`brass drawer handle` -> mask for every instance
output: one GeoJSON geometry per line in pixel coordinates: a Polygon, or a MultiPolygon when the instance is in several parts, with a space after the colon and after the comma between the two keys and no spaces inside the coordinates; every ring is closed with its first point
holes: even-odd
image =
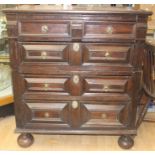
{"type": "Polygon", "coordinates": [[[109,51],[108,53],[107,51],[105,54],[105,57],[109,57],[110,55],[109,51]]]}
{"type": "Polygon", "coordinates": [[[102,119],[106,119],[107,118],[107,114],[105,113],[104,113],[101,115],[102,119]]]}
{"type": "Polygon", "coordinates": [[[109,88],[108,86],[104,85],[103,88],[103,90],[107,92],[109,88]]]}
{"type": "Polygon", "coordinates": [[[112,34],[113,32],[113,27],[112,26],[108,26],[106,29],[106,31],[108,34],[112,34]]]}
{"type": "Polygon", "coordinates": [[[47,53],[48,52],[45,51],[41,52],[41,55],[42,59],[46,59],[47,57],[47,53]]]}
{"type": "Polygon", "coordinates": [[[80,47],[79,43],[74,43],[73,46],[73,50],[76,52],[78,52],[80,47]]]}
{"type": "Polygon", "coordinates": [[[73,82],[74,84],[78,84],[80,79],[78,75],[74,75],[73,78],[73,82]]]}
{"type": "Polygon", "coordinates": [[[44,86],[45,89],[49,88],[49,84],[45,83],[44,86]]]}
{"type": "Polygon", "coordinates": [[[49,112],[45,112],[44,115],[44,117],[49,118],[50,116],[49,112]]]}
{"type": "Polygon", "coordinates": [[[73,109],[74,109],[78,108],[79,104],[77,101],[72,101],[72,104],[71,105],[73,109]]]}
{"type": "Polygon", "coordinates": [[[43,25],[42,27],[41,25],[41,30],[43,33],[47,33],[48,31],[48,26],[47,25],[43,25]]]}

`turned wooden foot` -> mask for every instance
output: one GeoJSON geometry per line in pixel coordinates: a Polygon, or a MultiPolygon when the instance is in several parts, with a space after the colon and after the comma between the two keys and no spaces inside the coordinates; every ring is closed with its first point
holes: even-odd
{"type": "Polygon", "coordinates": [[[21,133],[23,134],[19,135],[18,140],[17,138],[18,145],[25,148],[31,146],[33,144],[34,140],[33,136],[31,134],[27,133],[21,133]]]}
{"type": "Polygon", "coordinates": [[[130,137],[132,136],[126,135],[127,136],[124,135],[122,136],[118,139],[118,143],[121,148],[126,149],[130,149],[134,144],[134,140],[130,137]]]}

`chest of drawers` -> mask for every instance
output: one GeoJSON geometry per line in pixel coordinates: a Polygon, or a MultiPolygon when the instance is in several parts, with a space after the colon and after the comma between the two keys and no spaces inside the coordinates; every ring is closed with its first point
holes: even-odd
{"type": "Polygon", "coordinates": [[[8,9],[4,11],[8,21],[8,30],[14,93],[16,124],[16,131],[22,133],[18,138],[18,142],[20,146],[26,147],[31,145],[33,141],[31,133],[54,134],[67,134],[120,135],[118,142],[122,148],[128,148],[132,147],[133,143],[132,135],[136,135],[136,122],[137,106],[139,99],[141,88],[142,71],[139,57],[141,54],[141,44],[145,43],[145,39],[147,24],[147,17],[152,13],[139,10],[120,8],[115,9],[96,7],[91,8],[87,7],[71,7],[65,10],[61,7],[43,6],[23,6],[13,9],[8,9]]]}

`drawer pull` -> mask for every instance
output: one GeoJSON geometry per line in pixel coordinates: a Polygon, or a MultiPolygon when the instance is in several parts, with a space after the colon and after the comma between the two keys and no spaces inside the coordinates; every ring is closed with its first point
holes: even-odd
{"type": "Polygon", "coordinates": [[[44,86],[45,89],[49,87],[49,84],[45,83],[44,86]]]}
{"type": "Polygon", "coordinates": [[[42,59],[46,59],[47,55],[47,53],[48,52],[45,51],[41,52],[41,55],[42,59]]]}
{"type": "Polygon", "coordinates": [[[50,116],[49,112],[45,112],[44,115],[44,117],[49,118],[50,116]]]}
{"type": "Polygon", "coordinates": [[[78,108],[79,105],[77,101],[73,101],[72,104],[72,108],[74,109],[78,108]]]}
{"type": "Polygon", "coordinates": [[[108,91],[109,87],[104,85],[103,88],[104,91],[108,91]]]}
{"type": "Polygon", "coordinates": [[[74,43],[73,46],[73,50],[76,52],[78,52],[80,47],[79,43],[74,43]]]}
{"type": "Polygon", "coordinates": [[[106,30],[106,31],[108,34],[112,34],[113,32],[113,27],[112,26],[108,26],[106,30]]]}
{"type": "Polygon", "coordinates": [[[110,55],[109,51],[108,53],[107,51],[105,54],[105,57],[109,57],[110,55]]]}
{"type": "Polygon", "coordinates": [[[73,78],[73,80],[74,84],[78,84],[79,83],[79,79],[80,80],[78,75],[74,75],[73,78]]]}
{"type": "Polygon", "coordinates": [[[107,114],[104,113],[101,115],[102,119],[106,119],[107,118],[107,114]]]}
{"type": "Polygon", "coordinates": [[[48,32],[48,26],[47,25],[43,25],[41,28],[41,31],[44,33],[48,32]]]}

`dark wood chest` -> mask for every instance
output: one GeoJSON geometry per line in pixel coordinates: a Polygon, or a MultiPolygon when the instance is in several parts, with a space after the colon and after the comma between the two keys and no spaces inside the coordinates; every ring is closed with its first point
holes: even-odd
{"type": "Polygon", "coordinates": [[[137,105],[140,99],[140,95],[142,78],[142,71],[140,59],[141,51],[141,44],[145,43],[145,38],[147,26],[147,19],[151,12],[145,12],[140,10],[128,9],[93,8],[79,7],[71,7],[66,9],[49,6],[45,7],[37,6],[25,6],[17,8],[4,10],[8,21],[8,30],[12,71],[15,106],[16,126],[16,131],[23,134],[18,139],[20,146],[29,146],[32,142],[32,137],[29,133],[56,134],[94,134],[121,135],[119,142],[120,146],[127,148],[132,146],[133,142],[130,136],[136,134],[136,123],[137,105]],[[26,142],[22,139],[27,139],[26,142]]]}

